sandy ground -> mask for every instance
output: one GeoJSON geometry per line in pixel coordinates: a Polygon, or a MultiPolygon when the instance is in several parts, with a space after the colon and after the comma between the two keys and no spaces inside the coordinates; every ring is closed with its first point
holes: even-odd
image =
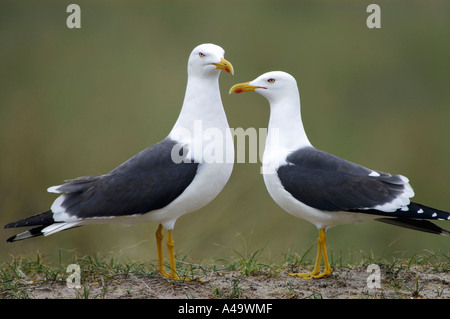
{"type": "Polygon", "coordinates": [[[23,287],[26,292],[25,297],[30,298],[42,299],[46,298],[71,299],[75,298],[138,299],[148,298],[155,299],[174,299],[178,298],[199,299],[208,299],[212,298],[225,299],[315,299],[319,298],[328,299],[409,299],[413,298],[432,299],[450,299],[450,273],[424,269],[414,266],[409,269],[381,269],[380,288],[369,288],[367,279],[370,275],[365,267],[352,269],[344,268],[335,270],[331,276],[321,279],[309,280],[288,276],[286,271],[273,276],[262,274],[244,276],[239,271],[216,271],[208,273],[201,277],[203,282],[196,281],[190,282],[175,282],[159,276],[145,277],[139,277],[132,274],[126,275],[116,275],[107,279],[100,277],[83,284],[81,289],[68,288],[66,283],[62,281],[50,282],[38,281],[23,281],[23,287]]]}

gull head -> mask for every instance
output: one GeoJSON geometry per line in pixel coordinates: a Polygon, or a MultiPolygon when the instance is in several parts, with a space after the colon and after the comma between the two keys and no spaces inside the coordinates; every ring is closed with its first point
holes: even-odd
{"type": "Polygon", "coordinates": [[[189,57],[188,66],[188,73],[191,75],[197,74],[203,76],[218,76],[221,70],[225,71],[229,73],[234,74],[233,65],[223,57],[225,52],[220,46],[209,43],[205,43],[207,44],[202,44],[193,49],[189,57]]]}
{"type": "Polygon", "coordinates": [[[278,102],[296,95],[298,95],[298,90],[297,83],[294,77],[285,72],[279,71],[271,71],[263,74],[251,81],[234,85],[230,90],[229,93],[255,92],[265,97],[270,103],[274,102],[278,102]]]}

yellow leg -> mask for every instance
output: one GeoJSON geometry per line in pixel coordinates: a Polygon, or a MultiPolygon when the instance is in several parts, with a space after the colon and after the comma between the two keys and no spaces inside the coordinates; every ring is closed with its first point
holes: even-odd
{"type": "Polygon", "coordinates": [[[333,269],[330,267],[327,255],[326,244],[326,233],[324,229],[319,229],[318,248],[316,259],[315,266],[312,272],[306,273],[292,273],[288,275],[293,276],[304,278],[304,279],[319,278],[330,275],[332,273],[333,269]],[[324,271],[320,274],[320,267],[322,254],[324,258],[324,271]]]}
{"type": "Polygon", "coordinates": [[[319,229],[320,236],[321,237],[322,250],[324,261],[324,270],[321,275],[318,275],[321,277],[317,277],[315,278],[320,278],[326,276],[331,275],[331,274],[333,270],[330,265],[328,259],[326,245],[326,234],[325,230],[321,229],[320,231],[319,229]]]}
{"type": "Polygon", "coordinates": [[[170,278],[177,280],[181,279],[177,275],[176,271],[176,267],[174,251],[174,245],[173,234],[172,230],[169,230],[167,233],[167,245],[169,257],[171,272],[170,278]]]}
{"type": "MultiPolygon", "coordinates": [[[[189,281],[194,280],[189,278],[181,278],[177,275],[175,257],[174,250],[173,230],[168,230],[167,234],[167,238],[166,240],[169,257],[170,267],[170,275],[165,270],[163,257],[162,242],[164,237],[162,232],[164,227],[160,224],[156,232],[156,236],[158,257],[158,269],[162,276],[169,279],[189,281]]],[[[197,281],[202,282],[201,279],[197,281]]]]}
{"type": "Polygon", "coordinates": [[[163,257],[162,245],[163,237],[164,237],[162,232],[163,226],[160,224],[157,230],[156,235],[157,248],[158,256],[158,269],[162,276],[167,277],[165,278],[170,278],[170,275],[165,271],[163,257]]]}

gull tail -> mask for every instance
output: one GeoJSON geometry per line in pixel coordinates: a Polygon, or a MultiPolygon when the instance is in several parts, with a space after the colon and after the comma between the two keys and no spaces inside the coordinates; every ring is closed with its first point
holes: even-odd
{"type": "Polygon", "coordinates": [[[53,218],[53,212],[50,210],[18,221],[7,224],[4,228],[12,228],[34,226],[39,226],[30,229],[24,232],[18,234],[11,237],[6,240],[8,242],[13,242],[43,235],[49,235],[59,231],[79,226],[78,223],[56,222],[53,218]]]}

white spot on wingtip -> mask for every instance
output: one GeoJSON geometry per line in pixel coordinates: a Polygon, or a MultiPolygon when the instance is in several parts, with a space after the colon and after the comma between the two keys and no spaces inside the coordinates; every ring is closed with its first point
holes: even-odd
{"type": "Polygon", "coordinates": [[[437,215],[437,213],[433,213],[432,216],[432,217],[436,217],[437,215]]]}
{"type": "Polygon", "coordinates": [[[374,171],[372,171],[369,175],[369,176],[374,177],[379,177],[380,175],[380,174],[374,171]]]}
{"type": "Polygon", "coordinates": [[[424,212],[423,209],[419,209],[417,212],[418,214],[422,214],[424,212]]]}

